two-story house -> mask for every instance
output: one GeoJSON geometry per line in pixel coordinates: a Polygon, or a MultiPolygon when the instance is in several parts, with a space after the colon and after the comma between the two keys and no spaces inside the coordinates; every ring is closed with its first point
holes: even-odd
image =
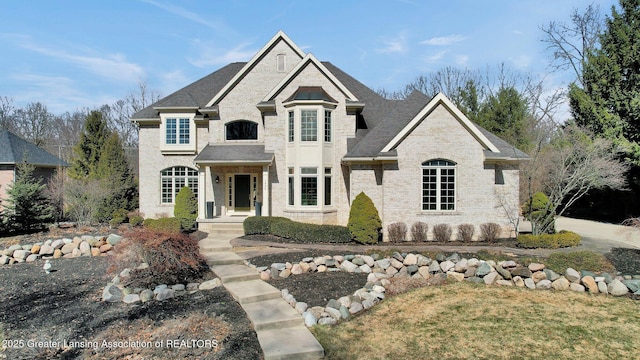
{"type": "Polygon", "coordinates": [[[385,99],[329,62],[321,62],[312,54],[306,53],[282,32],[278,32],[250,61],[230,64],[143,109],[131,118],[140,125],[140,209],[146,217],[172,216],[176,193],[184,186],[190,186],[198,196],[200,222],[212,217],[248,216],[256,214],[288,217],[297,221],[347,225],[351,200],[364,191],[377,207],[385,229],[391,223],[402,221],[409,226],[415,222],[458,224],[496,222],[509,230],[510,220],[518,215],[519,164],[528,156],[470,121],[441,93],[430,99],[417,91],[404,100],[385,99]]]}

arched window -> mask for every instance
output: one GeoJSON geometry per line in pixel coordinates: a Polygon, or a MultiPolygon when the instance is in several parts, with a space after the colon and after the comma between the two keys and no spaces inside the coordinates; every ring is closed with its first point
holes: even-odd
{"type": "Polygon", "coordinates": [[[454,211],[456,200],[456,189],[455,182],[456,163],[448,160],[440,159],[434,159],[422,163],[422,210],[429,211],[454,211]]]}
{"type": "Polygon", "coordinates": [[[238,120],[226,124],[226,140],[258,140],[258,124],[254,122],[246,120],[238,120]]]}
{"type": "Polygon", "coordinates": [[[182,166],[178,166],[161,170],[161,204],[175,204],[175,197],[182,187],[187,186],[192,190],[197,198],[198,188],[198,170],[182,166]]]}

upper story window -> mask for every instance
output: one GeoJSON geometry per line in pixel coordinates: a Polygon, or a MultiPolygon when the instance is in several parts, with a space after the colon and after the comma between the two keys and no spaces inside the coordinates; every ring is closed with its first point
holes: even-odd
{"type": "Polygon", "coordinates": [[[166,115],[162,115],[160,148],[163,153],[193,153],[196,149],[196,127],[193,118],[194,114],[168,114],[166,115]]]}
{"type": "Polygon", "coordinates": [[[254,122],[246,120],[240,120],[227,123],[225,126],[226,140],[258,140],[258,124],[254,122]]]}
{"type": "Polygon", "coordinates": [[[436,159],[422,163],[422,210],[431,211],[454,211],[456,198],[456,175],[456,164],[451,161],[440,159],[436,159]]]}
{"type": "Polygon", "coordinates": [[[294,112],[289,110],[288,115],[288,142],[294,142],[295,138],[295,119],[294,112]]]}
{"type": "Polygon", "coordinates": [[[329,110],[325,110],[324,113],[324,141],[327,142],[331,142],[332,140],[332,112],[329,110]]]}
{"type": "Polygon", "coordinates": [[[190,144],[190,118],[166,118],[165,139],[165,144],[190,144]]]}
{"type": "Polygon", "coordinates": [[[284,54],[278,54],[276,57],[276,62],[277,72],[285,72],[286,70],[286,55],[284,54]]]}
{"type": "Polygon", "coordinates": [[[304,142],[309,141],[317,141],[317,110],[301,110],[301,119],[300,126],[301,138],[300,140],[304,142]]]}

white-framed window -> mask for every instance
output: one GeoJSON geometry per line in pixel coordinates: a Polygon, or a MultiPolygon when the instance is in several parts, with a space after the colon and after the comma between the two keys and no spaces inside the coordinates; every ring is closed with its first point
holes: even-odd
{"type": "Polygon", "coordinates": [[[454,211],[456,199],[456,164],[452,161],[441,159],[434,159],[422,163],[422,210],[429,211],[454,211]]]}
{"type": "Polygon", "coordinates": [[[317,168],[313,167],[301,167],[301,206],[318,206],[318,181],[317,168]]]}
{"type": "Polygon", "coordinates": [[[294,111],[289,111],[288,114],[288,142],[294,142],[295,138],[295,118],[294,111]]]}
{"type": "Polygon", "coordinates": [[[225,140],[258,140],[258,124],[255,122],[247,120],[237,120],[225,124],[225,140]]]}
{"type": "Polygon", "coordinates": [[[294,168],[288,168],[288,200],[287,204],[292,207],[295,203],[295,172],[294,168]]]}
{"type": "Polygon", "coordinates": [[[317,110],[300,110],[301,117],[300,122],[300,140],[303,142],[313,142],[317,141],[318,134],[317,133],[317,110]]]}
{"type": "Polygon", "coordinates": [[[332,203],[331,199],[332,197],[332,180],[331,182],[332,176],[331,177],[332,172],[332,168],[325,168],[324,171],[324,205],[329,207],[332,203]]]}
{"type": "Polygon", "coordinates": [[[325,110],[324,113],[324,141],[327,142],[331,142],[332,140],[332,112],[329,110],[325,110]]]}
{"type": "Polygon", "coordinates": [[[162,120],[161,125],[161,129],[160,150],[165,153],[193,153],[196,149],[196,127],[193,118],[194,114],[167,114],[161,116],[162,120]]]}
{"type": "Polygon", "coordinates": [[[161,204],[175,204],[175,197],[182,187],[190,187],[197,199],[198,189],[198,170],[187,167],[182,166],[178,166],[161,170],[161,204]]]}
{"type": "Polygon", "coordinates": [[[276,68],[277,72],[285,72],[286,70],[286,54],[282,53],[276,55],[276,68]]]}

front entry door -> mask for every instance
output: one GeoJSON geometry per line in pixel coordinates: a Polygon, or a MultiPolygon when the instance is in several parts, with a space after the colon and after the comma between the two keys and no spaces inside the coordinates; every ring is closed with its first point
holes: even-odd
{"type": "Polygon", "coordinates": [[[235,185],[234,198],[235,211],[251,211],[251,175],[234,175],[234,181],[235,185]]]}

